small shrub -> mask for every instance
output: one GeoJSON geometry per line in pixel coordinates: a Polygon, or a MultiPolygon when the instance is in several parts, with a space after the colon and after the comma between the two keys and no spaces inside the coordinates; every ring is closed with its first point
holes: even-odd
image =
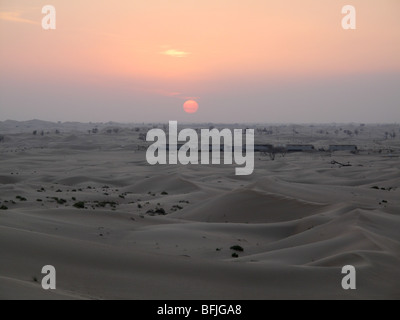
{"type": "Polygon", "coordinates": [[[3,204],[0,208],[0,210],[8,210],[8,207],[4,206],[3,204]]]}
{"type": "Polygon", "coordinates": [[[83,202],[78,202],[73,205],[75,208],[81,209],[85,208],[85,203],[83,202]]]}
{"type": "Polygon", "coordinates": [[[155,213],[159,214],[164,215],[166,214],[165,210],[162,208],[156,208],[155,213]]]}
{"type": "Polygon", "coordinates": [[[171,207],[171,211],[175,211],[183,209],[183,207],[179,205],[175,205],[171,207]]]}
{"type": "Polygon", "coordinates": [[[233,253],[232,254],[233,259],[234,258],[238,258],[240,256],[235,252],[233,253]]]}
{"type": "Polygon", "coordinates": [[[167,195],[169,194],[165,191],[161,192],[161,195],[167,195]]]}
{"type": "Polygon", "coordinates": [[[57,203],[61,205],[66,203],[67,201],[64,199],[60,199],[56,197],[51,198],[57,202],[57,203]]]}
{"type": "Polygon", "coordinates": [[[242,252],[245,250],[240,246],[239,245],[235,245],[230,248],[230,249],[235,251],[242,252]]]}
{"type": "Polygon", "coordinates": [[[152,215],[156,214],[161,215],[166,215],[166,213],[164,209],[162,208],[157,208],[153,210],[153,209],[148,210],[146,213],[152,215]]]}
{"type": "Polygon", "coordinates": [[[107,206],[108,205],[110,205],[110,207],[115,208],[118,204],[118,203],[111,201],[101,201],[103,202],[98,202],[96,206],[99,207],[103,207],[103,208],[107,206]]]}
{"type": "Polygon", "coordinates": [[[21,201],[27,201],[27,199],[23,197],[19,196],[16,196],[16,199],[19,199],[21,201]]]}
{"type": "Polygon", "coordinates": [[[377,186],[373,186],[370,188],[379,190],[379,187],[377,186]]]}

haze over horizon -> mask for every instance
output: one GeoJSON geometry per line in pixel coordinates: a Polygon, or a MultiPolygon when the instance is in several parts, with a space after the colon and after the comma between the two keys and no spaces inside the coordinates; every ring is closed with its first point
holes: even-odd
{"type": "Polygon", "coordinates": [[[52,121],[107,122],[112,121],[125,123],[178,121],[195,123],[204,122],[234,123],[239,122],[290,123],[391,123],[400,122],[400,29],[400,2],[395,0],[373,1],[326,1],[308,0],[300,2],[255,0],[251,2],[220,0],[189,1],[170,0],[129,1],[121,0],[101,4],[92,0],[79,3],[33,0],[2,0],[0,6],[0,122],[9,119],[21,121],[33,119],[52,121]],[[357,30],[343,30],[341,26],[341,8],[347,4],[354,5],[357,13],[357,30]],[[57,29],[46,31],[41,28],[42,7],[49,4],[57,9],[57,29]],[[184,113],[182,106],[186,99],[195,99],[199,104],[198,112],[191,114],[184,113]]]}

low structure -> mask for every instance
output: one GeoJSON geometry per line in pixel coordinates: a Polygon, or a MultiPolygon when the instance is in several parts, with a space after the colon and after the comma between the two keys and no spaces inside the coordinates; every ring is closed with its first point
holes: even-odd
{"type": "Polygon", "coordinates": [[[346,151],[357,152],[358,150],[357,146],[355,145],[331,145],[329,146],[329,150],[330,152],[339,151],[346,151]]]}
{"type": "Polygon", "coordinates": [[[272,152],[273,150],[273,145],[269,144],[255,144],[254,147],[254,152],[272,152]]]}
{"type": "Polygon", "coordinates": [[[286,151],[289,152],[297,152],[314,151],[315,149],[316,148],[312,145],[308,144],[303,145],[299,145],[289,144],[291,145],[286,145],[286,151]]]}

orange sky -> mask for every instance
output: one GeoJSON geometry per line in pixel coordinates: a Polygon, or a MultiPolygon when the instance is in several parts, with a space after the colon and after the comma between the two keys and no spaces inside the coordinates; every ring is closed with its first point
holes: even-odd
{"type": "Polygon", "coordinates": [[[207,94],[228,91],[233,79],[243,80],[243,86],[236,84],[245,91],[252,92],[259,82],[297,83],[312,79],[326,79],[348,75],[400,73],[400,0],[373,1],[369,0],[342,1],[338,0],[273,1],[261,0],[242,1],[228,0],[150,0],[142,1],[122,0],[102,2],[93,0],[76,1],[0,0],[0,77],[3,90],[20,81],[31,83],[46,82],[84,86],[99,86],[105,90],[111,90],[116,83],[136,92],[146,101],[146,94],[183,99],[189,97],[207,98],[207,94]],[[342,30],[341,25],[341,7],[346,4],[352,4],[357,9],[357,30],[342,30]],[[42,6],[52,4],[57,9],[57,29],[53,31],[41,30],[42,6]]]}

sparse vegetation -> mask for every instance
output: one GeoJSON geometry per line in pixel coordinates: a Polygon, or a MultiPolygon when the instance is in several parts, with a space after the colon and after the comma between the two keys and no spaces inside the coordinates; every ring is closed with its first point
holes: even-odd
{"type": "Polygon", "coordinates": [[[373,189],[387,191],[395,190],[397,188],[395,187],[380,187],[375,185],[370,188],[373,189]]]}
{"type": "Polygon", "coordinates": [[[175,211],[183,209],[183,207],[179,205],[175,205],[171,207],[171,211],[175,211]]]}
{"type": "Polygon", "coordinates": [[[117,202],[111,201],[105,201],[97,202],[96,200],[96,207],[100,207],[104,208],[108,205],[112,208],[114,208],[115,209],[118,204],[117,202]]]}
{"type": "Polygon", "coordinates": [[[16,199],[20,200],[22,203],[22,201],[26,201],[28,200],[24,197],[20,196],[16,196],[16,199]]]}
{"type": "Polygon", "coordinates": [[[161,215],[166,215],[166,211],[162,208],[158,208],[154,209],[151,209],[146,212],[147,214],[154,215],[156,214],[161,215]]]}
{"type": "Polygon", "coordinates": [[[60,199],[56,197],[52,197],[54,198],[50,198],[54,200],[59,204],[62,205],[66,203],[67,201],[64,199],[60,199]]]}

